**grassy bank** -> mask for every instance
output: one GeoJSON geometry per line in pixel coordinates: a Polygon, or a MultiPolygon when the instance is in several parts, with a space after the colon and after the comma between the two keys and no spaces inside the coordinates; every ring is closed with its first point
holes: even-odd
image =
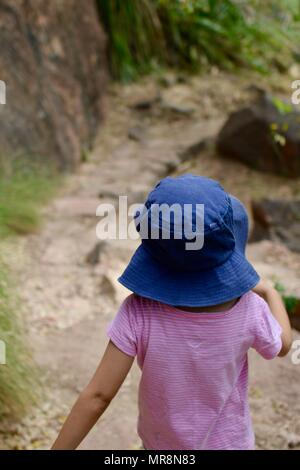
{"type": "Polygon", "coordinates": [[[165,66],[194,72],[212,65],[231,70],[250,69],[266,74],[276,70],[282,71],[287,68],[292,61],[300,59],[298,46],[300,37],[299,29],[300,9],[298,0],[267,0],[263,2],[256,0],[98,0],[99,15],[109,40],[109,57],[112,73],[115,78],[123,80],[131,80],[143,73],[165,66]]]}
{"type": "Polygon", "coordinates": [[[39,161],[30,160],[30,158],[22,157],[8,160],[0,155],[0,240],[7,236],[15,234],[24,234],[29,233],[37,229],[41,220],[41,216],[40,209],[52,196],[57,184],[57,178],[53,169],[42,165],[39,161]]]}
{"type": "Polygon", "coordinates": [[[36,395],[36,387],[37,383],[31,358],[24,337],[25,335],[22,326],[19,308],[12,282],[9,276],[8,268],[2,260],[0,260],[0,340],[4,342],[6,347],[6,365],[0,365],[0,418],[7,416],[15,418],[21,416],[29,404],[34,402],[36,395]]]}
{"type": "Polygon", "coordinates": [[[29,233],[38,229],[41,221],[41,208],[53,194],[57,185],[57,178],[49,168],[45,168],[38,162],[31,161],[25,157],[12,159],[0,157],[0,340],[4,342],[6,347],[6,365],[0,365],[0,418],[9,415],[13,417],[19,417],[30,403],[36,399],[37,381],[29,351],[30,347],[27,343],[21,316],[22,307],[17,297],[17,292],[8,266],[9,254],[5,253],[5,248],[10,237],[29,233]]]}

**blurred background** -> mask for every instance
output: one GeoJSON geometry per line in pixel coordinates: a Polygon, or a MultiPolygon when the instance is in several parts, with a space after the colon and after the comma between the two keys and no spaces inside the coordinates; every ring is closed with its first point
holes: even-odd
{"type": "MultiPolygon", "coordinates": [[[[243,201],[249,210],[251,229],[248,256],[261,275],[271,279],[283,296],[293,325],[295,339],[300,338],[300,108],[295,81],[300,79],[300,2],[295,0],[54,0],[0,0],[0,78],[5,84],[6,104],[0,104],[0,339],[6,346],[6,365],[0,365],[0,449],[46,449],[51,445],[72,403],[93,372],[106,345],[106,328],[127,292],[116,281],[138,242],[130,240],[97,240],[95,211],[101,201],[117,205],[119,195],[128,195],[129,203],[141,202],[157,180],[167,175],[188,172],[217,178],[226,189],[243,201]]],[[[291,352],[287,357],[269,362],[250,354],[250,401],[258,449],[300,449],[300,364],[296,364],[291,352]]],[[[139,445],[136,429],[138,371],[135,367],[112,405],[81,447],[87,449],[136,449],[139,445]]]]}

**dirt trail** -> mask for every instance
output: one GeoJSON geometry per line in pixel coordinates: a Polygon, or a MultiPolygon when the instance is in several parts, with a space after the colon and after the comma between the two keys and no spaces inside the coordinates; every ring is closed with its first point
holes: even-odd
{"type": "MultiPolygon", "coordinates": [[[[278,178],[262,176],[235,163],[219,160],[208,149],[192,160],[182,162],[185,149],[202,148],[201,140],[214,136],[231,108],[243,99],[243,88],[248,84],[240,78],[213,76],[208,79],[192,79],[184,83],[171,82],[167,88],[159,88],[153,80],[125,87],[113,87],[108,98],[107,122],[99,137],[89,161],[83,164],[76,174],[69,177],[62,192],[45,211],[45,224],[42,230],[19,243],[15,255],[15,263],[21,286],[20,290],[29,337],[36,360],[40,367],[45,391],[44,398],[20,424],[9,425],[2,439],[2,448],[41,449],[49,447],[75,398],[91,376],[106,345],[106,327],[113,317],[120,302],[128,292],[117,284],[117,278],[138,242],[125,240],[106,241],[98,246],[95,231],[98,220],[94,213],[100,201],[116,203],[119,195],[128,194],[130,203],[143,201],[144,196],[156,180],[173,171],[179,172],[190,171],[220,178],[228,189],[246,202],[262,185],[268,193],[273,189],[277,194],[288,195],[293,191],[293,186],[278,178]],[[136,101],[152,98],[144,111],[133,109],[136,101]],[[162,100],[154,99],[159,91],[162,100]],[[239,174],[239,185],[236,178],[237,170],[239,174]]],[[[250,354],[251,382],[250,395],[258,448],[277,448],[300,447],[299,399],[300,381],[300,366],[292,365],[290,357],[270,362],[264,361],[255,354],[250,354]]],[[[82,444],[82,449],[119,449],[138,448],[139,442],[136,431],[138,369],[135,365],[119,394],[101,420],[82,444]]],[[[263,275],[284,277],[283,281],[294,290],[299,289],[300,258],[269,242],[249,246],[249,256],[263,275]]]]}

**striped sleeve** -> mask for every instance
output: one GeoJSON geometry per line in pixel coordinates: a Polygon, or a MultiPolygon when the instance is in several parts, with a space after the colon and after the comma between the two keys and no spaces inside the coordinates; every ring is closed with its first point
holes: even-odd
{"type": "Polygon", "coordinates": [[[107,333],[112,342],[123,352],[126,354],[134,357],[137,353],[137,339],[135,323],[134,312],[132,306],[132,297],[130,294],[124,301],[120,307],[118,312],[116,316],[113,321],[109,324],[107,329],[107,333]]]}
{"type": "Polygon", "coordinates": [[[261,301],[256,310],[255,314],[254,337],[254,341],[252,347],[264,358],[268,360],[272,359],[277,356],[280,351],[282,347],[282,341],[281,339],[282,329],[278,322],[272,314],[266,302],[262,298],[261,301]]]}

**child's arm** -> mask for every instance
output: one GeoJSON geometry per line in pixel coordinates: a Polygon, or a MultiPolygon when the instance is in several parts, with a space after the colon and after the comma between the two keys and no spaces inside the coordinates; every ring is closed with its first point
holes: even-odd
{"type": "Polygon", "coordinates": [[[126,377],[135,358],[124,353],[120,350],[110,341],[99,365],[91,381],[79,396],[59,434],[52,448],[54,450],[75,450],[91,429],[108,406],[118,391],[126,377]]]}
{"type": "Polygon", "coordinates": [[[261,280],[255,287],[253,290],[255,293],[259,295],[267,302],[272,313],[280,325],[282,329],[282,333],[281,337],[282,341],[282,348],[278,355],[282,357],[289,353],[292,343],[292,334],[291,327],[288,315],[281,297],[279,293],[267,281],[261,280]]]}

